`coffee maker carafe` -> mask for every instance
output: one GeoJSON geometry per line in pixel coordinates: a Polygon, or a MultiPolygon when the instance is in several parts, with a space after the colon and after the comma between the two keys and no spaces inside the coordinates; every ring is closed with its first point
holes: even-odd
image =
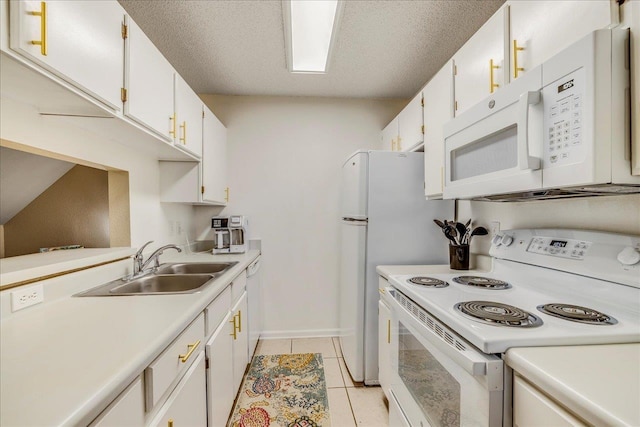
{"type": "Polygon", "coordinates": [[[231,234],[229,228],[229,217],[213,217],[212,220],[212,227],[214,231],[214,245],[212,251],[213,254],[217,254],[230,253],[231,239],[231,234]]]}
{"type": "Polygon", "coordinates": [[[248,220],[246,216],[240,215],[233,215],[229,217],[230,246],[229,253],[243,253],[247,251],[248,235],[248,220]]]}

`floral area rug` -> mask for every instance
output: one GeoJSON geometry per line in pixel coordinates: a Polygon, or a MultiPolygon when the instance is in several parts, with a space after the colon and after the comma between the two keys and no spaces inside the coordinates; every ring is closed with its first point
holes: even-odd
{"type": "Polygon", "coordinates": [[[306,353],[304,354],[262,355],[255,356],[240,389],[240,393],[228,424],[229,427],[264,427],[268,426],[289,427],[330,427],[330,422],[327,392],[323,366],[322,354],[306,353]]]}

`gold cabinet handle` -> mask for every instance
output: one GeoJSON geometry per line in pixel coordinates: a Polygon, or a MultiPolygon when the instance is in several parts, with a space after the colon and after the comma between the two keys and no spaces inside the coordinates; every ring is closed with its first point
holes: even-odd
{"type": "Polygon", "coordinates": [[[401,137],[398,136],[397,143],[397,151],[401,151],[401,137]]]}
{"type": "Polygon", "coordinates": [[[225,202],[229,202],[229,191],[230,193],[229,187],[226,187],[225,190],[225,202]]]}
{"type": "Polygon", "coordinates": [[[233,336],[234,341],[235,340],[237,339],[237,330],[236,319],[236,315],[234,315],[233,318],[233,320],[229,321],[229,323],[233,323],[233,332],[229,335],[233,336]]]}
{"type": "Polygon", "coordinates": [[[499,84],[495,83],[494,80],[495,76],[494,75],[494,70],[499,68],[499,66],[498,65],[494,65],[493,59],[489,59],[489,65],[490,85],[490,93],[493,93],[495,89],[499,87],[499,84]]]}
{"type": "Polygon", "coordinates": [[[169,419],[168,422],[167,427],[173,427],[174,422],[173,419],[169,419]]]}
{"type": "Polygon", "coordinates": [[[186,122],[185,120],[181,126],[180,124],[180,129],[182,129],[182,135],[184,135],[180,138],[178,139],[184,144],[182,145],[186,145],[186,122]]]}
{"type": "Polygon", "coordinates": [[[46,2],[42,1],[41,4],[41,8],[39,12],[33,11],[27,13],[30,15],[35,16],[39,16],[41,19],[41,23],[40,27],[41,31],[41,40],[34,40],[30,41],[30,44],[35,45],[39,45],[42,56],[47,56],[47,13],[46,2]]]}
{"type": "Polygon", "coordinates": [[[518,67],[518,51],[520,51],[524,50],[524,47],[521,47],[517,45],[517,40],[513,39],[513,54],[514,74],[514,78],[518,78],[519,73],[520,71],[524,71],[524,67],[518,67]]]}
{"type": "Polygon", "coordinates": [[[242,325],[241,314],[241,310],[239,310],[238,313],[238,332],[242,333],[242,325]]]}
{"type": "Polygon", "coordinates": [[[174,139],[176,136],[176,114],[174,113],[169,119],[171,122],[171,130],[170,128],[169,133],[174,139]]]}
{"type": "Polygon", "coordinates": [[[387,336],[387,343],[390,343],[391,337],[391,321],[389,318],[388,322],[387,327],[388,325],[387,336]]]}
{"type": "Polygon", "coordinates": [[[396,140],[394,139],[393,138],[392,143],[391,150],[394,151],[396,151],[396,140]]]}
{"type": "Polygon", "coordinates": [[[189,350],[188,351],[185,355],[179,355],[179,357],[182,363],[185,363],[190,357],[197,347],[198,347],[202,341],[198,340],[192,344],[188,344],[187,346],[189,350]]]}
{"type": "Polygon", "coordinates": [[[385,292],[386,291],[382,288],[379,288],[379,292],[380,294],[384,294],[385,292]]]}

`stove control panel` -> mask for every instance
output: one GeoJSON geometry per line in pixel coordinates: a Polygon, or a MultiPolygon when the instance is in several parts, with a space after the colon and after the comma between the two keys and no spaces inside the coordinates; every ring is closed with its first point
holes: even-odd
{"type": "Polygon", "coordinates": [[[591,242],[582,240],[563,239],[548,237],[539,237],[537,236],[532,238],[526,252],[528,252],[564,258],[575,259],[583,259],[591,245],[591,242]]]}

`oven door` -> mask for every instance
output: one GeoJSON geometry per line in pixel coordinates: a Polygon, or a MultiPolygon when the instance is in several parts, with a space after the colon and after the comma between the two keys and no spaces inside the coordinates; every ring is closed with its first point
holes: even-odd
{"type": "Polygon", "coordinates": [[[543,117],[540,90],[542,86],[542,74],[541,67],[537,67],[459,116],[445,124],[445,184],[443,196],[446,199],[459,198],[466,199],[498,194],[538,190],[542,188],[542,173],[541,169],[543,117]]]}
{"type": "Polygon", "coordinates": [[[502,426],[503,396],[503,361],[497,356],[484,354],[456,335],[419,306],[395,289],[387,288],[386,292],[391,294],[387,301],[391,304],[392,320],[392,332],[397,339],[393,339],[392,355],[391,390],[408,421],[414,427],[502,426]]]}

